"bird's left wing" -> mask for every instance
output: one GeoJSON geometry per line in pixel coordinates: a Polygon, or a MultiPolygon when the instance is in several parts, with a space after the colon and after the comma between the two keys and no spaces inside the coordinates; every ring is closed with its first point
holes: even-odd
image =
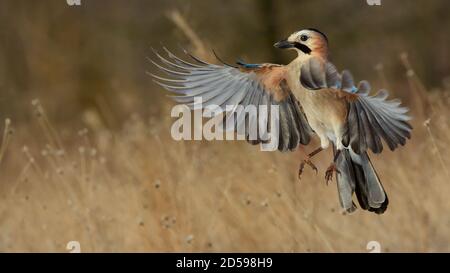
{"type": "MultiPolygon", "coordinates": [[[[227,65],[216,65],[205,62],[185,52],[190,57],[194,60],[194,63],[188,62],[176,56],[164,48],[169,58],[165,58],[155,52],[161,63],[151,62],[171,77],[166,78],[151,74],[156,82],[167,90],[179,94],[172,97],[175,101],[186,105],[193,109],[204,109],[210,107],[218,106],[226,111],[225,119],[228,119],[231,115],[235,116],[235,123],[232,128],[238,131],[239,127],[260,126],[270,127],[270,118],[266,118],[261,122],[260,105],[277,105],[279,110],[278,150],[282,151],[293,150],[300,144],[305,145],[309,143],[312,131],[303,112],[300,104],[291,92],[286,80],[287,74],[284,66],[272,64],[250,64],[238,63],[239,67],[227,65]],[[258,118],[248,116],[248,112],[237,106],[244,106],[255,105],[258,112],[258,118]],[[195,104],[195,98],[202,98],[202,105],[195,104]]],[[[255,140],[249,137],[249,130],[245,130],[246,138],[251,144],[257,144],[266,141],[258,134],[255,140]]],[[[271,107],[268,107],[269,116],[271,107]]]]}
{"type": "Polygon", "coordinates": [[[410,118],[407,113],[408,109],[401,106],[400,100],[387,100],[388,94],[387,90],[380,90],[376,95],[369,95],[371,87],[367,81],[361,81],[356,87],[349,71],[343,71],[340,75],[334,65],[329,62],[325,62],[321,59],[313,57],[308,60],[301,68],[300,82],[306,88],[312,90],[328,90],[335,94],[338,98],[348,101],[348,109],[345,132],[343,138],[342,144],[346,147],[350,145],[353,151],[357,153],[365,152],[369,148],[375,153],[380,153],[383,148],[381,141],[382,138],[390,149],[394,150],[400,145],[404,145],[410,137],[411,126],[408,122],[410,118]]]}

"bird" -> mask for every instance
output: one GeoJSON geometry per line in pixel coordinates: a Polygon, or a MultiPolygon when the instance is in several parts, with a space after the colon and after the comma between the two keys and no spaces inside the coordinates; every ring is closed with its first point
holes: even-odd
{"type": "MultiPolygon", "coordinates": [[[[386,145],[392,151],[406,143],[411,137],[412,127],[410,123],[409,109],[401,105],[401,101],[397,99],[388,99],[388,91],[382,89],[372,95],[370,83],[362,80],[356,85],[350,71],[346,70],[339,72],[329,57],[329,38],[317,28],[305,28],[274,44],[274,48],[296,51],[296,58],[286,65],[268,63],[256,64],[246,63],[240,60],[234,65],[227,64],[217,57],[221,64],[211,64],[183,50],[190,62],[175,55],[165,47],[166,57],[154,51],[158,59],[150,61],[169,78],[152,73],[155,82],[169,91],[176,93],[172,98],[177,102],[195,109],[194,97],[202,97],[204,102],[203,109],[209,105],[243,105],[277,105],[279,129],[277,133],[278,143],[277,149],[282,152],[295,151],[300,145],[307,146],[313,137],[318,137],[321,145],[304,157],[299,164],[298,175],[300,179],[306,165],[318,171],[312,160],[314,156],[332,146],[333,159],[325,173],[326,184],[335,176],[339,201],[344,213],[349,214],[357,209],[354,196],[362,209],[378,214],[383,214],[388,207],[389,199],[377,173],[367,153],[380,154],[386,145]]],[[[250,144],[264,143],[264,139],[259,135],[252,141],[247,133],[246,138],[250,144]]],[[[257,121],[246,118],[246,126],[257,121]]],[[[236,114],[236,107],[232,107],[231,114],[236,114]]],[[[234,130],[241,125],[235,123],[234,130]]]]}

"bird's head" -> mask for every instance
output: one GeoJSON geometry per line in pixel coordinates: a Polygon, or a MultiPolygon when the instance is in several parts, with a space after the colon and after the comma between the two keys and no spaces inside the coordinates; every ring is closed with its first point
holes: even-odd
{"type": "Polygon", "coordinates": [[[319,56],[327,59],[328,51],[328,40],[325,34],[320,31],[316,29],[308,28],[296,32],[292,34],[286,39],[280,41],[274,44],[275,48],[286,49],[292,49],[297,51],[299,55],[319,56]]]}

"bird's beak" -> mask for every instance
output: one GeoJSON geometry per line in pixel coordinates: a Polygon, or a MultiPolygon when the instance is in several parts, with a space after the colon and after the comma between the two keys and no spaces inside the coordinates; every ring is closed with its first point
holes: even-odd
{"type": "Polygon", "coordinates": [[[274,47],[281,49],[286,49],[294,47],[294,45],[291,41],[290,43],[287,39],[283,39],[285,40],[282,40],[274,44],[274,47]]]}

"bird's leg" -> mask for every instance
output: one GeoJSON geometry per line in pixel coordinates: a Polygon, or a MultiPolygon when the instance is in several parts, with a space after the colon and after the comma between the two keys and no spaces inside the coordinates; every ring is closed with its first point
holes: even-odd
{"type": "Polygon", "coordinates": [[[300,180],[306,163],[308,165],[316,172],[317,175],[318,170],[316,166],[311,162],[311,158],[313,157],[322,151],[324,150],[322,149],[324,148],[320,147],[318,148],[309,154],[307,156],[300,164],[298,174],[298,179],[300,180]]]}
{"type": "Polygon", "coordinates": [[[327,185],[328,185],[329,181],[331,181],[333,176],[334,171],[335,172],[340,174],[340,172],[337,168],[336,166],[336,162],[341,152],[341,150],[337,150],[337,151],[334,157],[333,161],[327,169],[325,173],[325,177],[327,185]]]}

